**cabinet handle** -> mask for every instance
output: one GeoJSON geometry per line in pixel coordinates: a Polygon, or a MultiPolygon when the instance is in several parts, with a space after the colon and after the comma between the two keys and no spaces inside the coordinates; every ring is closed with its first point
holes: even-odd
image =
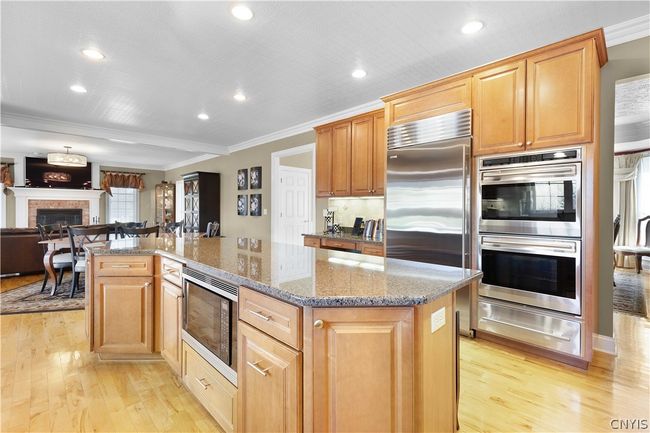
{"type": "Polygon", "coordinates": [[[271,320],[272,316],[267,316],[260,312],[252,311],[254,310],[249,310],[251,314],[252,314],[263,320],[267,321],[271,320]]]}
{"type": "Polygon", "coordinates": [[[267,373],[270,369],[270,367],[265,369],[262,369],[257,366],[261,361],[258,361],[254,363],[252,363],[249,361],[247,361],[247,365],[254,369],[257,372],[263,376],[267,376],[269,374],[267,373]]]}
{"type": "Polygon", "coordinates": [[[174,269],[166,268],[163,273],[166,274],[178,274],[178,270],[174,269]]]}
{"type": "Polygon", "coordinates": [[[515,146],[522,147],[524,146],[524,143],[522,142],[520,142],[515,144],[517,145],[515,146]]]}
{"type": "Polygon", "coordinates": [[[111,268],[129,268],[132,267],[128,264],[113,264],[112,263],[111,268]]]}
{"type": "Polygon", "coordinates": [[[151,283],[149,282],[147,282],[143,285],[145,286],[143,287],[148,289],[151,285],[151,283]]]}
{"type": "Polygon", "coordinates": [[[526,144],[528,146],[530,146],[534,143],[531,141],[527,141],[526,144]]]}
{"type": "Polygon", "coordinates": [[[205,383],[205,378],[195,378],[198,383],[202,386],[204,390],[208,390],[207,389],[210,384],[209,383],[205,383]]]}
{"type": "Polygon", "coordinates": [[[324,324],[323,320],[319,319],[313,322],[315,323],[313,324],[314,328],[320,329],[323,328],[324,324]]]}

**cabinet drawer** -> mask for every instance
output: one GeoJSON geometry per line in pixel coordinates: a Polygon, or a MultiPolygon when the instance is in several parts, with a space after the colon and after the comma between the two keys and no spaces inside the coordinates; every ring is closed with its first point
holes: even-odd
{"type": "Polygon", "coordinates": [[[163,257],[161,257],[161,275],[163,279],[168,281],[182,288],[182,272],[183,264],[179,262],[163,257]]]}
{"type": "Polygon", "coordinates": [[[334,239],[322,238],[321,241],[321,246],[328,248],[334,248],[350,250],[356,250],[356,242],[352,241],[338,240],[334,239]]]}
{"type": "Polygon", "coordinates": [[[296,349],[300,350],[302,341],[301,308],[262,294],[250,289],[244,287],[240,287],[239,294],[239,319],[243,320],[280,341],[296,349]]]}
{"type": "Polygon", "coordinates": [[[482,300],[478,302],[478,329],[530,344],[576,356],[581,356],[581,322],[557,317],[533,310],[482,300]]]}
{"type": "Polygon", "coordinates": [[[361,243],[360,246],[361,253],[364,254],[379,256],[384,256],[384,250],[383,245],[371,244],[361,243]]]}
{"type": "Polygon", "coordinates": [[[233,385],[186,343],[183,343],[183,381],[192,393],[203,405],[227,433],[232,433],[236,431],[237,395],[237,388],[233,385]]]}
{"type": "Polygon", "coordinates": [[[95,266],[95,276],[153,276],[153,256],[137,256],[115,255],[113,256],[97,256],[94,258],[95,266]]]}
{"type": "Polygon", "coordinates": [[[316,237],[304,237],[304,246],[314,247],[315,248],[319,248],[321,243],[321,242],[320,238],[316,237]]]}

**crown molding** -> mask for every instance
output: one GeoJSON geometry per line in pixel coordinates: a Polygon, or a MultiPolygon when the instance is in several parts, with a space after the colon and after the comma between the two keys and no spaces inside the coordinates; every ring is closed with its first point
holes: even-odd
{"type": "Polygon", "coordinates": [[[187,166],[215,158],[221,156],[214,154],[204,154],[199,156],[167,165],[162,168],[162,170],[167,171],[187,166]]]}
{"type": "Polygon", "coordinates": [[[615,46],[627,42],[645,37],[650,36],[650,15],[646,15],[609,26],[604,28],[606,44],[607,47],[615,46]]]}
{"type": "Polygon", "coordinates": [[[49,119],[33,116],[3,112],[1,116],[1,125],[9,127],[27,129],[102,139],[116,139],[168,148],[181,149],[192,152],[205,152],[217,154],[228,154],[227,146],[213,144],[188,140],[178,139],[149,134],[75,123],[71,122],[49,119]]]}
{"type": "Polygon", "coordinates": [[[232,153],[271,142],[303,133],[311,131],[314,127],[368,112],[384,107],[384,103],[380,100],[376,100],[341,111],[303,123],[278,131],[236,144],[228,146],[229,153],[232,153]]]}

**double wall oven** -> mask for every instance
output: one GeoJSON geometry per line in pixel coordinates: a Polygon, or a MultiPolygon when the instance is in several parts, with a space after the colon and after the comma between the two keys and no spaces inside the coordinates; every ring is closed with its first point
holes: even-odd
{"type": "Polygon", "coordinates": [[[582,320],[582,217],[582,173],[581,148],[559,150],[524,153],[480,158],[478,166],[479,192],[479,233],[478,244],[479,266],[484,274],[479,287],[478,329],[580,357],[583,350],[582,320]]]}
{"type": "Polygon", "coordinates": [[[195,350],[233,384],[237,386],[237,375],[236,371],[237,355],[238,286],[206,274],[191,268],[185,267],[183,271],[183,289],[184,293],[183,304],[183,320],[182,339],[195,350]]]}

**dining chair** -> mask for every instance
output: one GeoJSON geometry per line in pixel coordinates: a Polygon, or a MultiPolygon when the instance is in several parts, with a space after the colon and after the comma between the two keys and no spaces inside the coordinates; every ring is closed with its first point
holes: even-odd
{"type": "Polygon", "coordinates": [[[144,228],[130,227],[125,227],[121,226],[117,228],[116,233],[120,238],[124,239],[125,237],[130,238],[140,238],[149,237],[150,235],[154,235],[151,237],[159,237],[160,233],[160,227],[157,225],[153,226],[144,228]]]}
{"type": "MultiPolygon", "coordinates": [[[[50,295],[54,295],[62,281],[66,269],[72,269],[72,262],[71,253],[65,251],[54,255],[52,259],[55,272],[58,271],[58,275],[54,280],[54,286],[50,295]]],[[[55,240],[63,238],[63,230],[61,224],[37,224],[37,226],[40,236],[41,241],[55,240]]],[[[49,277],[47,270],[45,270],[41,291],[41,293],[45,291],[49,277]]],[[[43,252],[44,256],[47,252],[49,247],[45,244],[42,244],[43,252]]]]}
{"type": "Polygon", "coordinates": [[[85,273],[86,267],[86,260],[83,246],[95,242],[108,241],[111,228],[107,225],[100,226],[96,225],[94,226],[67,226],[68,235],[70,239],[73,276],[73,283],[70,296],[72,298],[78,288],[79,282],[79,277],[80,273],[85,273]]]}
{"type": "MultiPolygon", "coordinates": [[[[619,213],[614,220],[613,229],[613,245],[615,245],[620,229],[620,220],[621,218],[619,213]]],[[[614,250],[614,258],[613,260],[614,272],[616,268],[616,253],[614,250]]],[[[613,286],[616,287],[616,284],[614,279],[613,282],[613,286]]]]}
{"type": "Polygon", "coordinates": [[[173,235],[176,237],[180,237],[183,232],[184,226],[184,222],[171,222],[163,226],[163,233],[167,235],[173,235]]]}

